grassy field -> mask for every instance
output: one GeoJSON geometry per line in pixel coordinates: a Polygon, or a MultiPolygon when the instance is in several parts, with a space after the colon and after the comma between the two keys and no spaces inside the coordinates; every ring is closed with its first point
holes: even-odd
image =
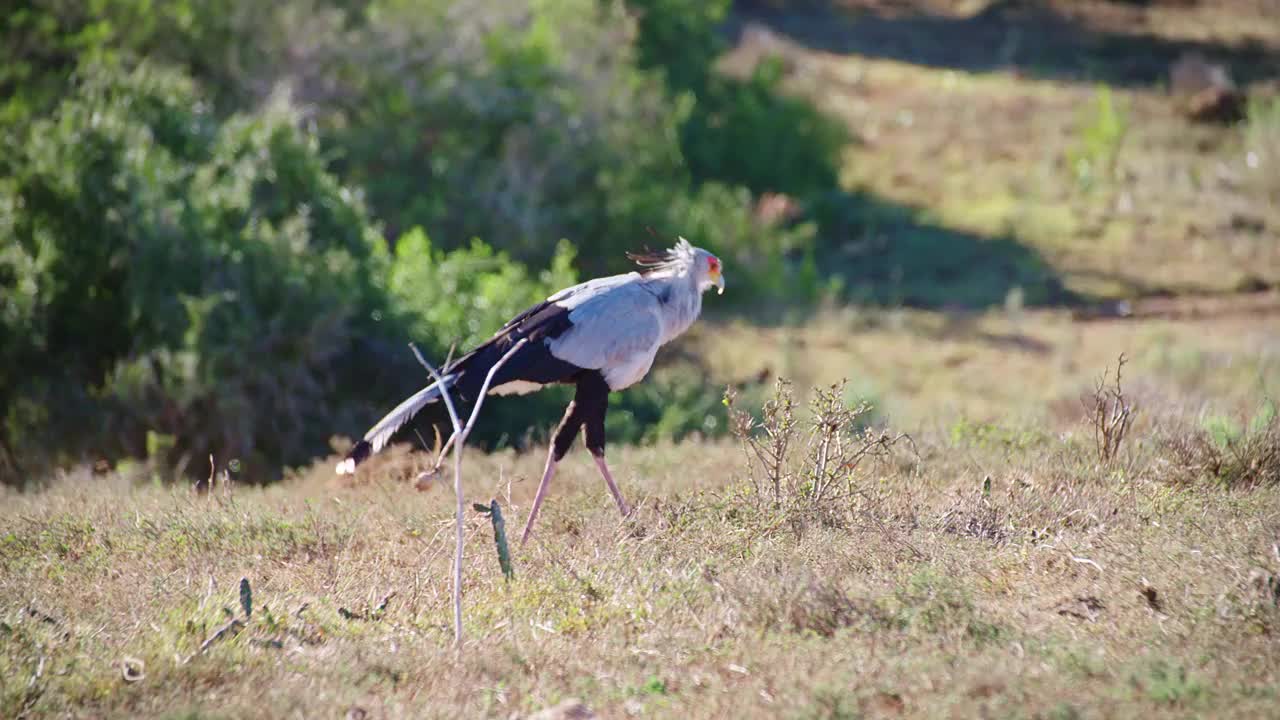
{"type": "Polygon", "coordinates": [[[1274,241],[1280,224],[1280,149],[1271,160],[1258,157],[1261,135],[1280,139],[1280,120],[1260,121],[1251,142],[1247,123],[1241,126],[1194,122],[1181,111],[1185,98],[1170,90],[1170,71],[1179,60],[1193,55],[1220,64],[1239,86],[1264,99],[1280,95],[1280,27],[1275,0],[1228,0],[1212,3],[1169,2],[926,0],[908,3],[847,0],[834,3],[783,3],[785,10],[770,11],[768,1],[738,18],[739,44],[722,62],[728,71],[744,74],[765,56],[783,57],[787,84],[847,122],[854,139],[845,159],[844,183],[875,200],[873,211],[887,204],[916,213],[911,224],[893,225],[892,244],[873,227],[823,262],[855,268],[889,246],[918,248],[900,261],[904,294],[942,302],[914,284],[939,280],[954,303],[982,304],[997,272],[1043,278],[1088,299],[1171,293],[1217,293],[1280,283],[1280,246],[1274,241]]]}
{"type": "MultiPolygon", "coordinates": [[[[469,512],[465,591],[466,641],[461,660],[450,650],[451,493],[447,484],[416,494],[409,483],[428,459],[401,450],[375,460],[354,485],[336,482],[331,458],[274,487],[217,490],[208,498],[113,475],[69,474],[41,493],[5,496],[0,514],[0,705],[5,716],[348,717],[510,717],[578,698],[601,716],[958,717],[1264,717],[1280,702],[1280,606],[1280,431],[1261,398],[1280,381],[1276,324],[1216,319],[1083,324],[1035,322],[1053,349],[1024,356],[1004,349],[1005,365],[983,357],[1000,316],[938,338],[916,326],[841,334],[835,316],[802,331],[815,365],[802,374],[821,381],[837,369],[821,356],[853,358],[852,377],[899,383],[930,378],[889,422],[912,437],[840,476],[856,494],[812,507],[796,489],[777,510],[750,493],[747,452],[731,441],[615,449],[611,454],[623,488],[640,507],[625,524],[581,450],[565,464],[534,540],[514,553],[515,581],[502,580],[487,518],[469,512]],[[1081,400],[1120,350],[1130,352],[1123,387],[1134,421],[1112,460],[1101,459],[1081,400]],[[248,579],[254,610],[245,627],[202,646],[241,611],[240,578],[248,579]]],[[[467,460],[469,500],[499,499],[513,529],[523,522],[542,454],[472,453],[467,460]]],[[[791,466],[802,478],[811,446],[801,434],[791,466]]],[[[698,342],[747,332],[727,326],[706,328],[698,342]]],[[[890,398],[908,395],[896,385],[879,388],[890,398]]]]}
{"type": "MultiPolygon", "coordinates": [[[[854,132],[845,173],[848,190],[911,211],[891,239],[918,247],[921,275],[904,266],[904,295],[928,296],[937,248],[964,246],[959,274],[999,295],[936,310],[829,307],[792,321],[705,320],[669,356],[695,356],[723,380],[787,377],[804,404],[816,389],[847,378],[846,398],[872,401],[874,412],[816,437],[801,410],[776,504],[755,454],[731,438],[610,449],[611,464],[636,513],[624,522],[580,446],[562,466],[531,543],[513,551],[515,579],[503,579],[488,518],[469,511],[464,594],[466,641],[460,654],[451,649],[452,493],[447,480],[416,493],[412,481],[431,459],[402,446],[372,460],[354,482],[339,482],[327,457],[270,487],[218,487],[207,497],[151,481],[142,465],[125,472],[72,470],[35,492],[0,495],[0,717],[531,717],[609,717],[960,718],[1277,717],[1280,698],[1280,429],[1272,399],[1280,392],[1280,211],[1275,188],[1247,162],[1248,132],[1273,132],[1280,162],[1280,127],[1196,125],[1177,114],[1161,85],[1168,63],[1188,48],[1226,59],[1242,84],[1258,85],[1280,55],[1280,25],[1264,23],[1275,3],[1039,3],[1055,13],[1026,12],[1022,2],[920,2],[914,15],[891,2],[848,1],[839,15],[760,3],[736,24],[761,23],[772,35],[745,31],[725,67],[742,69],[763,46],[785,56],[788,87],[815,95],[854,132]],[[1064,309],[1024,307],[1019,290],[979,276],[991,267],[1032,265],[1086,302],[1064,309]],[[1127,432],[1099,440],[1088,414],[1099,396],[1105,413],[1131,408],[1127,432]],[[837,439],[855,451],[884,433],[898,442],[871,445],[859,462],[823,462],[819,450],[837,439]],[[1125,354],[1120,396],[1096,394],[1125,354]]],[[[513,537],[523,522],[544,458],[541,452],[467,453],[467,501],[500,501],[513,537]]],[[[823,262],[857,264],[883,238],[867,237],[823,262]]]]}

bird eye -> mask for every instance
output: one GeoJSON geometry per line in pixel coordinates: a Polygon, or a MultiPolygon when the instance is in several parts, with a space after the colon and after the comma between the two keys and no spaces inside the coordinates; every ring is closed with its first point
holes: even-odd
{"type": "Polygon", "coordinates": [[[708,257],[708,266],[709,270],[714,271],[718,270],[720,266],[720,263],[718,259],[714,257],[708,257]]]}

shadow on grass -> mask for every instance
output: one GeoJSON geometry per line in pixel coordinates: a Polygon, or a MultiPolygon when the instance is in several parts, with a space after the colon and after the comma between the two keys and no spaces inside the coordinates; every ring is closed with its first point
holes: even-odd
{"type": "Polygon", "coordinates": [[[925,66],[977,72],[1011,69],[1036,77],[1059,80],[1099,82],[1130,87],[1158,85],[1167,79],[1170,64],[1186,53],[1197,53],[1229,67],[1235,80],[1244,83],[1280,76],[1280,49],[1257,42],[1238,44],[1165,38],[1139,30],[1128,30],[1140,17],[1139,3],[1115,3],[1094,21],[1073,17],[1036,0],[998,0],[969,16],[949,16],[922,11],[844,10],[833,8],[827,3],[804,3],[795,8],[773,9],[766,3],[744,3],[728,29],[737,36],[749,23],[757,23],[810,48],[828,52],[891,59],[925,66]]]}
{"type": "Polygon", "coordinates": [[[868,194],[838,192],[820,200],[814,214],[821,228],[818,273],[842,284],[849,299],[870,304],[937,309],[981,309],[1013,302],[1027,306],[1076,305],[1086,300],[1065,288],[1060,275],[1037,251],[1010,235],[987,236],[946,227],[928,221],[920,210],[891,203],[868,194]]]}

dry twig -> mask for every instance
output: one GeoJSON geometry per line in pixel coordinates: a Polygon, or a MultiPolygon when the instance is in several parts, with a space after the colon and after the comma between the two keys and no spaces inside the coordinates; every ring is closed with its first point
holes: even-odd
{"type": "Polygon", "coordinates": [[[1116,458],[1133,421],[1134,408],[1125,394],[1121,385],[1122,372],[1127,359],[1123,353],[1118,358],[1114,381],[1108,384],[1109,370],[1105,371],[1099,380],[1092,394],[1081,401],[1085,407],[1087,419],[1093,430],[1099,460],[1105,464],[1110,464],[1116,458]]]}
{"type": "Polygon", "coordinates": [[[477,419],[491,383],[497,371],[526,343],[528,339],[520,339],[489,369],[466,425],[462,425],[449,390],[440,373],[428,363],[415,345],[410,342],[410,348],[419,362],[428,372],[440,388],[454,431],[450,440],[453,444],[454,462],[454,480],[456,504],[455,521],[455,554],[453,568],[453,598],[455,641],[455,647],[460,653],[462,645],[462,614],[461,595],[463,548],[465,539],[464,526],[465,503],[462,488],[462,448],[477,419]]]}

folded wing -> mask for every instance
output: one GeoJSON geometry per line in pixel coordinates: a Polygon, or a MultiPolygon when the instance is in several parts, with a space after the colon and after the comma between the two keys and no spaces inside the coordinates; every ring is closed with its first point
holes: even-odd
{"type": "Polygon", "coordinates": [[[612,390],[622,389],[640,380],[650,368],[661,341],[662,333],[661,307],[657,297],[640,282],[636,281],[617,285],[574,303],[569,313],[570,326],[561,336],[546,341],[551,353],[558,358],[582,368],[599,370],[612,390]]]}

